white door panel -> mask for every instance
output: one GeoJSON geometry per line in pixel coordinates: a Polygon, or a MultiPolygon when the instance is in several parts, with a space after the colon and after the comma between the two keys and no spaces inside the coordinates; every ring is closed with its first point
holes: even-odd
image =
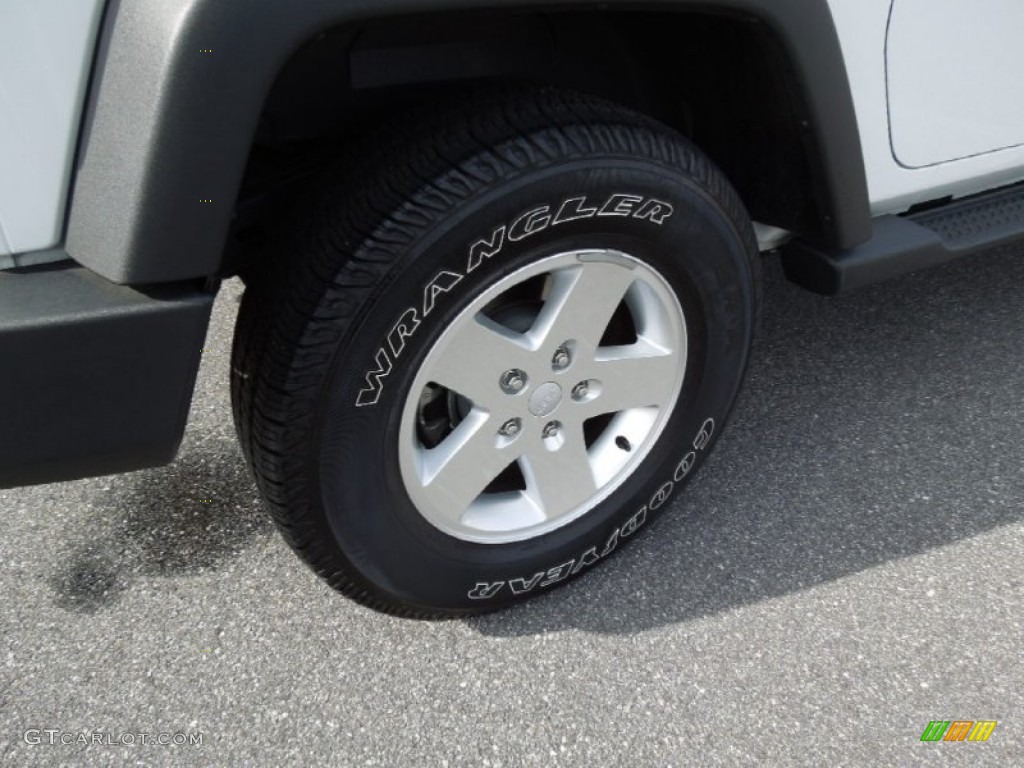
{"type": "MultiPolygon", "coordinates": [[[[877,215],[904,211],[913,204],[949,195],[957,197],[1024,180],[1024,147],[1007,148],[919,168],[911,168],[896,159],[890,134],[886,65],[886,43],[890,11],[895,10],[893,0],[828,0],[840,38],[852,91],[864,153],[872,211],[877,215]]],[[[920,14],[956,0],[920,0],[920,14]]],[[[995,0],[962,0],[963,4],[979,11],[995,0]]],[[[1024,64],[1018,63],[1015,70],[1019,78],[1024,79],[1024,64]]],[[[1012,5],[1024,5],[1024,0],[1006,0],[1012,5]]],[[[1014,45],[1024,46],[1024,31],[1019,36],[1022,42],[1014,45]]],[[[979,82],[978,89],[987,88],[979,82]]],[[[895,0],[896,6],[905,0],[895,0]]]]}
{"type": "Polygon", "coordinates": [[[900,164],[917,168],[1024,144],[1024,3],[1019,0],[894,0],[887,42],[888,87],[893,149],[900,164]]]}
{"type": "Polygon", "coordinates": [[[84,97],[104,0],[0,0],[0,255],[45,249],[60,242],[68,186],[84,97]]]}

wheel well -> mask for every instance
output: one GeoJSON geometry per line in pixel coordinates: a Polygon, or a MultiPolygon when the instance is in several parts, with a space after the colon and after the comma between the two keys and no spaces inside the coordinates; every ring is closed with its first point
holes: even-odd
{"type": "Polygon", "coordinates": [[[475,83],[513,81],[568,87],[603,97],[652,116],[682,132],[708,153],[735,185],[753,218],[814,238],[827,227],[829,212],[818,202],[823,170],[815,167],[806,107],[784,48],[767,27],[752,17],[687,12],[615,11],[500,12],[492,10],[389,18],[328,29],[301,46],[282,68],[264,103],[241,191],[235,228],[243,241],[253,222],[271,221],[282,190],[302,177],[303,157],[316,157],[316,147],[343,141],[386,118],[475,83]]]}

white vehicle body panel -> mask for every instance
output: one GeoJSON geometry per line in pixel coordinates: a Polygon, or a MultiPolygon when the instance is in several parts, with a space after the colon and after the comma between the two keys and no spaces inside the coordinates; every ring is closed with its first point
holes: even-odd
{"type": "Polygon", "coordinates": [[[65,208],[81,117],[104,0],[1,0],[0,5],[0,256],[51,248],[61,241],[65,208]]]}
{"type": "MultiPolygon", "coordinates": [[[[904,2],[915,7],[914,24],[926,25],[924,19],[946,17],[946,23],[953,23],[952,14],[946,12],[947,6],[963,6],[975,15],[997,13],[997,6],[1021,5],[1013,0],[982,0],[829,0],[843,49],[863,145],[872,211],[875,215],[904,211],[915,203],[947,196],[959,197],[1024,180],[1024,147],[1018,146],[945,161],[920,168],[910,168],[900,163],[893,149],[889,118],[890,106],[886,68],[886,49],[890,12],[897,12],[904,2]]],[[[989,114],[968,114],[969,104],[942,105],[961,119],[970,119],[980,135],[987,132],[986,122],[992,111],[1002,110],[1007,91],[1003,72],[974,73],[972,102],[989,104],[989,114]]],[[[1014,26],[999,37],[1002,60],[1014,62],[1012,74],[1018,79],[1024,74],[1024,61],[1020,40],[1024,32],[1020,27],[1020,12],[975,24],[989,28],[1005,24],[1014,26]]],[[[930,145],[936,128],[926,117],[916,123],[902,123],[901,146],[930,145]]],[[[944,154],[953,158],[971,153],[965,142],[959,150],[954,145],[965,133],[958,127],[957,134],[942,145],[944,154]]],[[[902,52],[894,48],[889,54],[894,57],[922,58],[933,54],[920,51],[902,52]]],[[[962,53],[944,48],[933,55],[960,58],[962,53]]],[[[932,41],[916,37],[911,44],[931,50],[932,41]]],[[[949,29],[938,45],[948,45],[949,36],[962,33],[949,29]]],[[[921,80],[943,75],[921,71],[921,80]]],[[[894,112],[903,116],[908,111],[894,104],[894,112]]]]}
{"type": "Polygon", "coordinates": [[[909,168],[919,168],[1017,146],[1024,144],[1024,4],[1018,0],[895,0],[890,20],[887,48],[889,103],[893,149],[898,161],[909,168]]]}

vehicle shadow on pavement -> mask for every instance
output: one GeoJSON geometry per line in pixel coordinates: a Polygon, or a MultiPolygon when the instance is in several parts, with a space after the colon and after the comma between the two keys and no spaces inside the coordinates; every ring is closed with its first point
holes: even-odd
{"type": "MultiPolygon", "coordinates": [[[[834,299],[819,298],[783,281],[777,257],[766,260],[766,303],[762,329],[746,387],[718,447],[696,479],[641,539],[585,578],[518,609],[467,621],[484,635],[517,636],[562,629],[628,634],[708,616],[840,579],[893,560],[919,554],[1022,520],[1024,513],[1024,254],[1019,249],[998,251],[834,299]]],[[[927,590],[924,584],[893,583],[893,589],[927,590]]]]}
{"type": "Polygon", "coordinates": [[[67,539],[68,552],[57,560],[63,565],[49,580],[59,607],[72,611],[90,614],[113,605],[136,578],[154,576],[180,576],[217,569],[249,547],[257,536],[272,534],[273,524],[263,509],[239,452],[229,443],[217,445],[216,451],[206,442],[201,449],[185,450],[171,466],[109,479],[112,503],[90,513],[67,539]]]}

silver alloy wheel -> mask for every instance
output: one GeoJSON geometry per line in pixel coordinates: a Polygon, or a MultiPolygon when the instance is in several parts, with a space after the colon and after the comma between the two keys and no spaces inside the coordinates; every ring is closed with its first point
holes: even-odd
{"type": "Polygon", "coordinates": [[[399,435],[399,465],[406,492],[422,516],[439,530],[462,540],[496,545],[540,536],[573,521],[603,501],[633,473],[657,441],[679,398],[687,363],[687,331],[683,310],[664,278],[641,261],[615,250],[581,250],[549,256],[513,273],[486,290],[450,324],[425,357],[405,401],[399,435]],[[514,304],[526,285],[541,286],[528,318],[507,322],[494,308],[514,304]],[[429,438],[424,432],[424,404],[443,404],[443,429],[429,438]],[[611,323],[630,326],[628,343],[601,344],[611,323]],[[511,476],[511,487],[495,487],[496,479],[511,476]]]}

